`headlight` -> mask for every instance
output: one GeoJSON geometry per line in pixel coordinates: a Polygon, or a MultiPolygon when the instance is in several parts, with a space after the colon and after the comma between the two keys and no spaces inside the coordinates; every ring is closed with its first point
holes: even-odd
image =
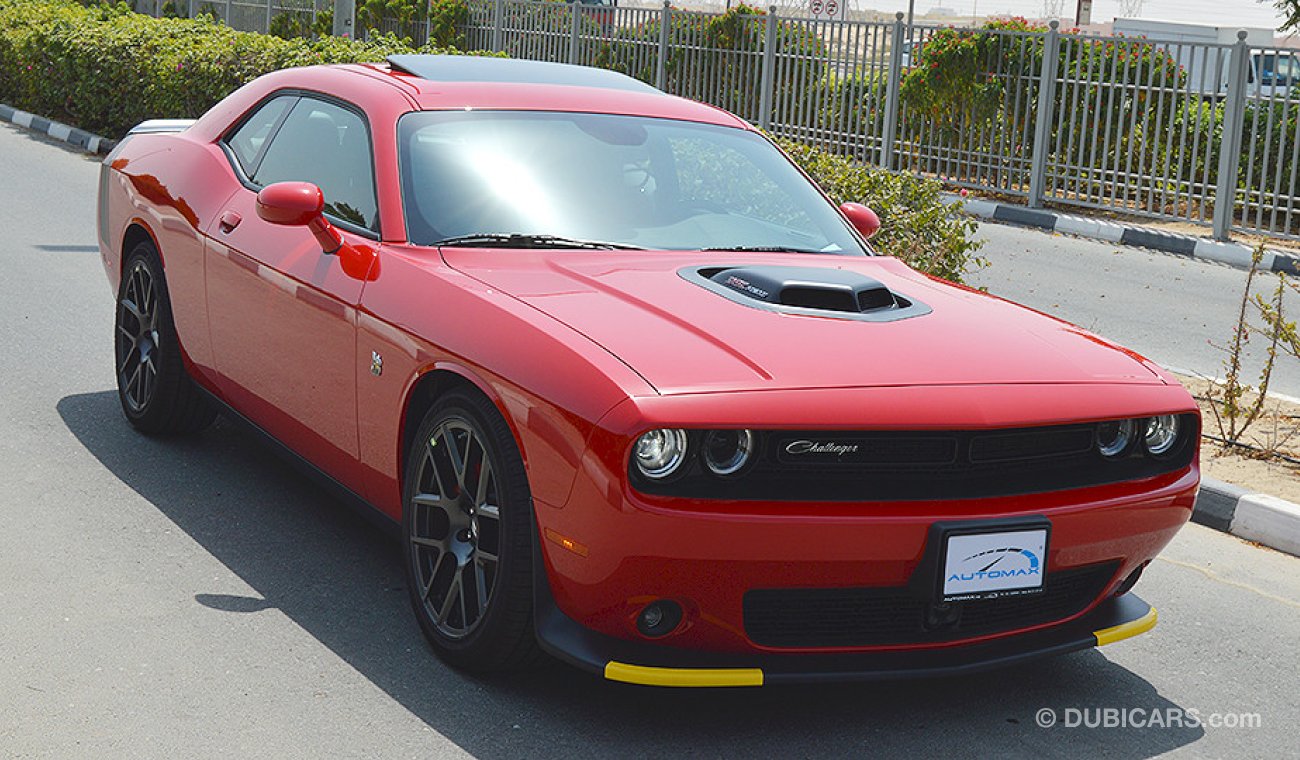
{"type": "Polygon", "coordinates": [[[1100,423],[1097,428],[1097,447],[1101,454],[1108,458],[1113,458],[1118,456],[1126,450],[1132,438],[1133,430],[1133,420],[1120,420],[1100,423]]]}
{"type": "Polygon", "coordinates": [[[703,453],[705,464],[709,471],[718,476],[727,476],[739,472],[750,460],[755,448],[755,436],[751,430],[718,430],[709,432],[705,438],[703,446],[703,453]]]}
{"type": "Polygon", "coordinates": [[[687,433],[680,429],[656,429],[641,435],[637,440],[634,447],[634,457],[638,470],[647,477],[653,479],[663,479],[675,473],[686,460],[687,442],[687,433]]]}
{"type": "Polygon", "coordinates": [[[1163,415],[1150,418],[1146,421],[1144,440],[1145,449],[1152,455],[1157,456],[1168,453],[1173,447],[1178,439],[1179,425],[1178,417],[1173,415],[1163,415]]]}

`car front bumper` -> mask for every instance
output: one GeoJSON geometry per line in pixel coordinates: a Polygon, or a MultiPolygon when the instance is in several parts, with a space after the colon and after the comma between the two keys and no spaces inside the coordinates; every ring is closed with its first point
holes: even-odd
{"type": "Polygon", "coordinates": [[[615,638],[585,628],[559,610],[543,584],[539,584],[535,613],[536,630],[542,648],[557,658],[612,681],[664,687],[732,687],[806,683],[864,681],[965,675],[1108,644],[1144,633],[1154,627],[1158,619],[1155,609],[1131,592],[1105,600],[1086,615],[1059,626],[978,643],[931,649],[813,654],[788,654],[768,653],[745,655],[693,651],[615,638]]]}

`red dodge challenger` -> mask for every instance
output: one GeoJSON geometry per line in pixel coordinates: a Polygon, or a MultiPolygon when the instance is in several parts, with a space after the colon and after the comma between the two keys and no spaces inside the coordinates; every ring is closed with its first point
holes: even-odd
{"type": "Polygon", "coordinates": [[[1189,517],[1198,483],[1199,413],[1186,391],[1152,362],[1065,322],[919,273],[869,247],[878,219],[856,203],[837,207],[775,146],[741,119],[606,70],[475,57],[393,56],[386,64],[314,67],[276,72],[241,88],[198,120],[144,122],[104,161],[99,194],[98,244],[116,298],[115,368],[124,416],[144,434],[197,432],[220,412],[261,432],[292,459],[397,529],[414,613],[434,650],[449,663],[476,671],[517,667],[547,653],[612,680],[654,685],[707,686],[965,673],[1108,643],[1151,629],[1156,612],[1131,592],[1142,571],[1189,517]]]}

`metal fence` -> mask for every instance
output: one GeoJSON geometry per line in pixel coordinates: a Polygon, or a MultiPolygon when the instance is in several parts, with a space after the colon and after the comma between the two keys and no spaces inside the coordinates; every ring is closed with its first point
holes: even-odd
{"type": "Polygon", "coordinates": [[[157,17],[169,16],[191,18],[201,15],[213,16],[234,29],[262,33],[278,31],[283,34],[306,36],[311,33],[320,13],[333,10],[335,0],[131,0],[130,4],[135,11],[157,17]]]}
{"type": "Polygon", "coordinates": [[[774,8],[765,15],[721,15],[671,8],[628,8],[511,0],[469,0],[468,48],[504,51],[513,57],[593,65],[620,70],[671,93],[723,107],[770,131],[886,168],[937,177],[950,184],[1024,198],[1029,206],[1054,205],[1094,208],[1213,226],[1214,235],[1224,239],[1231,229],[1300,238],[1297,167],[1300,156],[1300,65],[1285,75],[1294,50],[1249,48],[1243,39],[1236,44],[1209,44],[1060,33],[1055,24],[1047,31],[943,29],[877,22],[778,17],[774,8]],[[941,58],[933,50],[956,44],[972,46],[970,80],[936,85],[920,69],[941,58]]]}

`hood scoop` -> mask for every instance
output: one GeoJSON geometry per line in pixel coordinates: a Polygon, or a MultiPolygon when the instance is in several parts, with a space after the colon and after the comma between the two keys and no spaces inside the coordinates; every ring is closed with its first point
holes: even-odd
{"type": "Polygon", "coordinates": [[[893,321],[930,313],[930,307],[892,291],[880,281],[855,271],[824,267],[800,267],[761,265],[746,265],[729,267],[690,267],[677,272],[685,279],[743,305],[777,312],[868,321],[893,321]]]}

